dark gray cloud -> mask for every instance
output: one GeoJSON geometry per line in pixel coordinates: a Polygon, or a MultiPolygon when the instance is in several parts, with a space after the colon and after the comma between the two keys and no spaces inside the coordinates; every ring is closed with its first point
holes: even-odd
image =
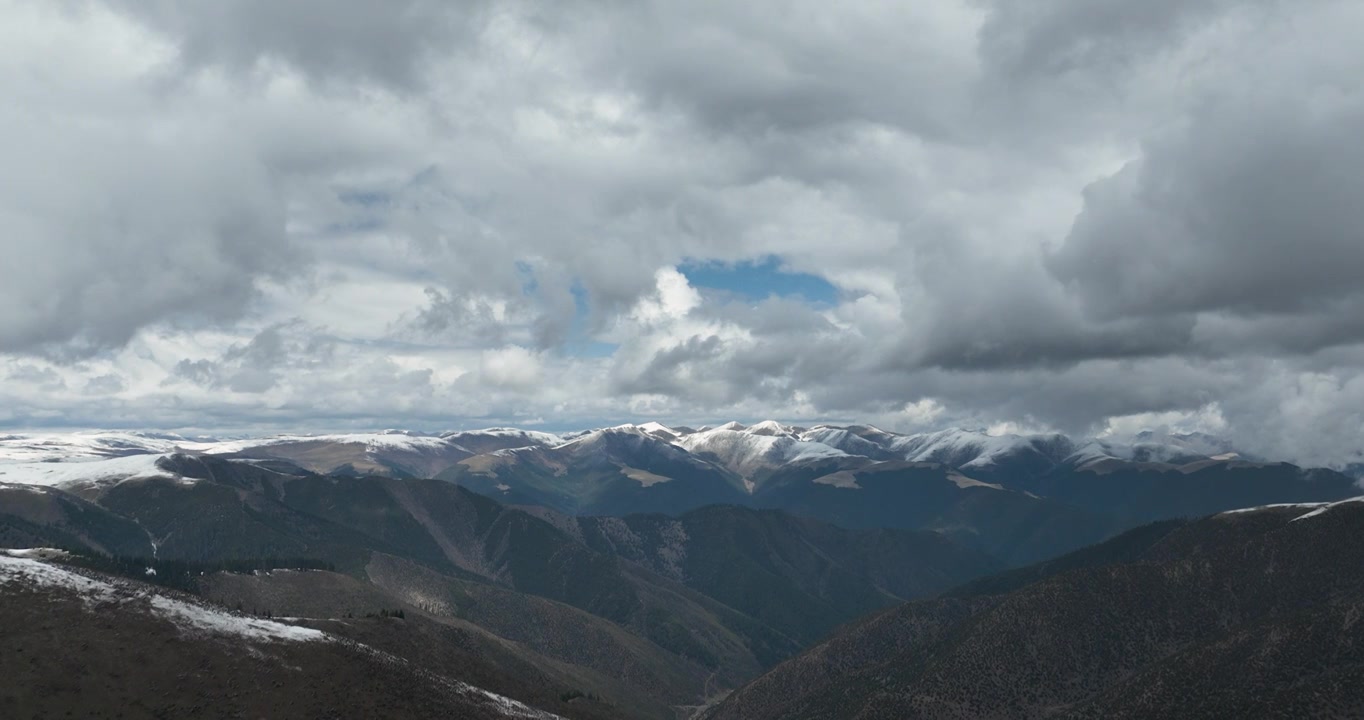
{"type": "Polygon", "coordinates": [[[224,157],[218,142],[231,146],[231,137],[214,132],[203,138],[128,137],[124,129],[109,127],[91,137],[74,137],[80,117],[57,123],[19,117],[1,111],[4,132],[17,133],[26,140],[7,152],[5,209],[0,218],[6,261],[0,267],[0,351],[82,355],[123,344],[150,319],[224,320],[238,316],[254,296],[256,278],[276,273],[292,259],[284,231],[284,209],[273,189],[269,171],[251,157],[224,157]]]}
{"type": "Polygon", "coordinates": [[[468,298],[452,297],[438,288],[429,287],[424,289],[430,303],[420,310],[403,330],[422,338],[440,339],[447,343],[484,347],[505,345],[507,340],[507,326],[498,316],[496,309],[487,301],[476,297],[468,298]]]}
{"type": "Polygon", "coordinates": [[[1151,56],[1170,51],[1201,23],[1217,19],[1219,13],[1238,6],[1252,6],[1256,3],[1236,3],[1229,0],[1155,0],[1144,3],[1132,3],[1119,0],[1041,0],[1033,3],[988,2],[989,15],[980,32],[982,54],[991,66],[1014,78],[1063,76],[1075,72],[1085,73],[1122,71],[1150,60],[1151,56]]]}
{"type": "Polygon", "coordinates": [[[433,55],[454,53],[471,44],[487,21],[488,3],[475,1],[403,0],[381,3],[357,1],[309,0],[282,3],[269,0],[237,0],[189,5],[171,0],[113,0],[112,5],[177,40],[180,61],[195,69],[224,65],[249,74],[262,62],[284,63],[311,77],[324,80],[357,80],[412,89],[419,85],[433,55]]]}
{"type": "Polygon", "coordinates": [[[951,133],[951,107],[944,107],[959,91],[958,81],[969,78],[974,61],[970,46],[975,28],[974,10],[959,4],[884,6],[849,11],[824,4],[803,2],[781,11],[762,4],[644,2],[603,7],[579,20],[592,26],[585,44],[594,72],[617,78],[661,110],[679,110],[710,132],[742,135],[748,141],[775,133],[802,133],[840,125],[886,124],[910,128],[917,133],[937,136],[951,133]]]}
{"type": "Polygon", "coordinates": [[[1086,204],[1066,242],[1049,262],[1057,277],[1075,289],[1094,316],[1107,317],[1224,311],[1245,316],[1323,311],[1331,303],[1361,292],[1358,279],[1364,270],[1364,206],[1358,201],[1364,189],[1364,141],[1357,130],[1364,125],[1364,98],[1330,98],[1326,107],[1313,108],[1313,95],[1306,93],[1292,103],[1254,99],[1210,106],[1173,137],[1156,139],[1145,146],[1142,158],[1086,190],[1086,204]]]}

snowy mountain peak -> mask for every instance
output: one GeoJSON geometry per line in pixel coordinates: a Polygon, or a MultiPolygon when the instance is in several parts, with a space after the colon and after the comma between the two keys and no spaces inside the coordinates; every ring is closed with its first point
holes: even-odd
{"type": "Polygon", "coordinates": [[[635,424],[629,423],[602,429],[606,430],[648,435],[666,441],[671,441],[681,434],[658,422],[649,422],[642,424],[635,424]]]}
{"type": "Polygon", "coordinates": [[[577,455],[594,452],[613,453],[628,449],[637,449],[645,446],[670,452],[679,450],[676,446],[647,432],[637,425],[626,425],[594,430],[552,448],[556,451],[567,451],[577,455]]]}
{"type": "Polygon", "coordinates": [[[1153,463],[1177,467],[1193,467],[1198,463],[1256,459],[1222,439],[1201,433],[1142,432],[1124,441],[1114,438],[1073,440],[1061,434],[991,434],[983,430],[954,428],[919,434],[897,434],[868,424],[791,426],[771,419],[747,426],[737,421],[698,430],[651,421],[588,431],[557,434],[507,427],[445,432],[437,435],[398,429],[315,435],[282,435],[231,440],[187,439],[178,435],[121,431],[0,435],[0,473],[8,473],[11,480],[22,475],[46,485],[70,470],[28,467],[35,463],[68,463],[185,452],[285,461],[315,472],[433,477],[469,457],[515,448],[566,448],[575,453],[610,439],[610,454],[632,452],[648,443],[661,443],[665,449],[650,451],[671,455],[670,447],[699,455],[696,461],[717,463],[746,479],[783,464],[813,459],[855,456],[877,461],[934,462],[1008,482],[1009,475],[1034,477],[1058,467],[1096,469],[1123,463],[1153,463]]]}
{"type": "Polygon", "coordinates": [[[630,423],[623,424],[599,429],[587,434],[593,434],[611,432],[619,432],[639,434],[645,433],[641,426],[630,423]]]}
{"type": "Polygon", "coordinates": [[[748,427],[744,430],[751,435],[769,436],[794,435],[794,428],[783,425],[773,420],[766,420],[748,427]]]}
{"type": "Polygon", "coordinates": [[[928,462],[937,462],[951,466],[965,468],[983,468],[993,466],[1008,458],[1023,456],[1033,458],[1034,464],[1054,464],[1073,452],[1073,444],[1066,436],[1057,434],[1027,435],[992,435],[980,430],[948,429],[931,433],[901,437],[891,442],[893,448],[903,453],[906,460],[928,462]]]}
{"type": "Polygon", "coordinates": [[[649,422],[638,426],[639,429],[650,436],[666,441],[672,441],[685,434],[685,432],[669,427],[657,422],[649,422]]]}
{"type": "Polygon", "coordinates": [[[477,437],[514,438],[527,440],[527,445],[533,444],[554,445],[563,443],[563,439],[560,435],[539,431],[505,427],[494,427],[475,430],[448,431],[440,435],[444,438],[453,439],[457,442],[462,438],[477,437]]]}
{"type": "Polygon", "coordinates": [[[708,430],[680,437],[675,444],[701,456],[713,458],[722,465],[744,478],[749,478],[760,471],[793,462],[821,458],[846,457],[848,453],[820,443],[801,440],[789,434],[773,435],[752,433],[736,422],[708,430]],[[740,429],[731,429],[737,425],[740,429]]]}

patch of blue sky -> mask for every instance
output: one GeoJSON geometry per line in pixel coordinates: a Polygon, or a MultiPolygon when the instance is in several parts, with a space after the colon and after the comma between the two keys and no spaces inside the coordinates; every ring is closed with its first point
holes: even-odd
{"type": "Polygon", "coordinates": [[[327,224],[322,229],[322,235],[327,236],[344,235],[377,231],[386,227],[385,211],[392,205],[392,196],[388,193],[379,191],[344,190],[336,193],[336,200],[350,210],[350,217],[344,220],[327,224]]]}
{"type": "Polygon", "coordinates": [[[330,223],[324,226],[322,230],[322,236],[338,236],[379,231],[387,226],[383,219],[375,217],[365,217],[346,222],[330,223]]]}
{"type": "Polygon", "coordinates": [[[370,208],[386,206],[392,204],[392,197],[389,193],[380,191],[342,191],[337,193],[337,198],[344,205],[356,206],[370,208]]]}
{"type": "MultiPolygon", "coordinates": [[[[580,283],[574,282],[570,289],[574,304],[574,314],[562,342],[562,351],[569,356],[584,358],[610,358],[618,348],[617,344],[600,341],[593,337],[590,321],[591,306],[588,292],[580,283]]],[[[522,284],[522,293],[527,296],[534,296],[539,290],[539,283],[532,264],[522,261],[517,261],[516,268],[522,284]]]]}
{"type": "Polygon", "coordinates": [[[693,287],[723,292],[751,301],[762,300],[771,297],[798,297],[811,304],[830,305],[837,303],[839,292],[836,287],[823,278],[813,274],[792,271],[786,268],[778,256],[768,256],[760,260],[731,263],[715,261],[690,261],[679,266],[679,270],[693,287]]]}
{"type": "Polygon", "coordinates": [[[591,337],[589,325],[590,306],[588,293],[582,285],[575,282],[570,290],[575,302],[575,312],[565,345],[566,352],[573,356],[591,358],[604,358],[612,356],[618,347],[617,344],[599,341],[591,337]]]}
{"type": "Polygon", "coordinates": [[[533,296],[538,290],[539,284],[536,278],[533,266],[529,263],[524,261],[518,260],[515,264],[516,271],[522,282],[522,293],[527,296],[533,296]]]}
{"type": "Polygon", "coordinates": [[[566,346],[567,353],[578,358],[611,358],[619,348],[618,344],[592,340],[570,339],[566,346]]]}

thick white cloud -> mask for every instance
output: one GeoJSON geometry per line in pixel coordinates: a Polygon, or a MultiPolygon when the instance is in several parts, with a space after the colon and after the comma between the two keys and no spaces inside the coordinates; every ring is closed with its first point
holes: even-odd
{"type": "Polygon", "coordinates": [[[0,423],[213,428],[453,425],[541,420],[566,426],[643,415],[697,421],[740,418],[866,419],[909,429],[949,424],[1119,432],[1143,423],[1219,430],[1245,445],[1312,462],[1348,462],[1361,444],[1357,378],[1364,367],[1363,216],[1362,11],[1355,2],[1048,0],[1044,2],[767,3],[275,2],[237,0],[215,3],[0,0],[0,154],[0,423]],[[693,286],[678,269],[690,262],[744,263],[778,257],[783,269],[820,276],[836,289],[829,305],[773,296],[750,300],[693,286]]]}

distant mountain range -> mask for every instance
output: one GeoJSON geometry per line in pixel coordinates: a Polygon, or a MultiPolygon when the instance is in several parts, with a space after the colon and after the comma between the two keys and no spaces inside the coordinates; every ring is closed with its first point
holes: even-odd
{"type": "Polygon", "coordinates": [[[290,435],[224,440],[149,432],[90,432],[0,435],[0,463],[13,463],[85,460],[143,454],[186,452],[289,460],[306,469],[325,474],[376,474],[400,477],[431,477],[470,457],[518,448],[562,446],[590,435],[627,433],[645,435],[708,457],[746,480],[780,465],[822,458],[851,456],[882,460],[932,462],[988,474],[998,467],[1038,475],[1059,466],[1101,468],[1105,462],[1122,461],[1176,467],[1207,460],[1260,460],[1222,439],[1201,433],[1177,434],[1142,432],[1126,444],[1103,439],[1075,439],[1060,434],[992,435],[980,430],[951,429],[921,434],[898,434],[867,425],[818,425],[807,428],[767,421],[748,426],[733,422],[716,427],[671,427],[654,422],[558,434],[512,428],[497,428],[429,434],[399,430],[331,435],[290,435]]]}
{"type": "Polygon", "coordinates": [[[1010,565],[1029,563],[1095,542],[1139,523],[1270,503],[1338,500],[1359,493],[1353,478],[1338,472],[1254,459],[1217,438],[1201,434],[1141,434],[1131,443],[1073,439],[1059,434],[997,436],[963,429],[905,436],[866,425],[795,427],[769,421],[747,426],[736,423],[696,429],[650,422],[559,435],[505,427],[429,435],[395,431],[367,434],[289,436],[223,441],[158,434],[98,433],[0,437],[0,481],[73,488],[159,471],[147,464],[174,453],[219,457],[236,461],[276,463],[334,477],[436,478],[451,481],[509,505],[542,507],[571,515],[677,514],[716,503],[778,509],[848,527],[936,530],[1010,565]]]}
{"type": "MultiPolygon", "coordinates": [[[[53,701],[45,671],[68,664],[104,673],[117,645],[131,642],[128,627],[224,674],[224,684],[199,676],[154,709],[175,716],[199,701],[251,714],[256,706],[231,699],[234,687],[262,681],[241,659],[274,647],[285,666],[366,668],[356,654],[413,670],[412,703],[379,692],[377,702],[415,718],[450,702],[471,717],[673,718],[699,711],[762,675],[712,711],[733,718],[772,703],[769,687],[808,700],[811,709],[867,701],[866,717],[916,717],[897,698],[940,692],[902,656],[888,655],[894,674],[857,663],[914,648],[934,637],[961,637],[1002,598],[1099,566],[1150,567],[1153,549],[1194,531],[1215,554],[1260,542],[1256,534],[1217,535],[1289,512],[1272,510],[1185,520],[1265,504],[1337,502],[1362,494],[1352,478],[1337,472],[1253,459],[1206,435],[1146,436],[1126,446],[1050,435],[1000,437],[965,430],[905,436],[865,426],[798,428],[769,422],[695,429],[648,423],[559,435],[505,428],[429,435],[399,432],[225,440],[133,433],[0,436],[0,548],[62,548],[62,560],[20,557],[0,569],[0,603],[42,600],[63,620],[40,642],[9,633],[34,619],[27,610],[0,615],[0,654],[46,643],[67,649],[32,666],[10,663],[26,691],[0,700],[0,712],[13,717],[78,706],[53,701]],[[321,631],[351,650],[343,664],[333,645],[278,645],[278,640],[191,628],[154,611],[167,585],[236,620],[213,619],[214,627],[258,619],[321,631]],[[87,623],[70,579],[51,587],[19,560],[53,566],[145,599],[120,605],[105,625],[87,623]],[[817,649],[859,678],[854,689],[811,675],[783,676],[810,654],[773,668],[870,612],[817,649]],[[856,639],[856,629],[890,621],[908,612],[915,639],[892,627],[890,647],[856,639]],[[99,651],[89,658],[69,650],[83,643],[99,651]],[[500,696],[533,708],[482,702],[500,696]]],[[[1086,685],[1106,693],[1124,672],[1146,672],[1159,657],[1147,651],[1086,685]]],[[[1036,701],[1106,711],[1091,695],[1045,690],[1036,701]]],[[[1155,575],[1204,572],[1198,549],[1155,575]]],[[[1238,606],[1205,610],[1219,628],[1249,616],[1238,606]]],[[[1036,710],[996,687],[980,702],[1036,710]]],[[[1239,579],[1219,576],[1177,591],[1190,596],[1239,579]]],[[[332,693],[333,679],[302,674],[293,683],[332,693]]],[[[1158,645],[1175,649],[1192,636],[1180,629],[1158,645]]],[[[1332,523],[1354,511],[1343,505],[1320,511],[1332,523]]],[[[1165,706],[1132,696],[1132,712],[1165,706]]],[[[1111,592],[1144,593],[1132,579],[1111,592]]],[[[925,717],[953,716],[936,705],[925,717]]],[[[1096,625],[1092,633],[1129,632],[1096,625]]]]}

